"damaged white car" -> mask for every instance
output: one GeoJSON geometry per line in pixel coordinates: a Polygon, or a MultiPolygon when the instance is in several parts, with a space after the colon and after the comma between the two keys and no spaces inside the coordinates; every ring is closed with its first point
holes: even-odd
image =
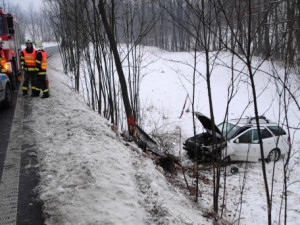
{"type": "MultiPolygon", "coordinates": [[[[187,150],[189,155],[194,158],[197,157],[199,160],[208,162],[212,160],[213,158],[228,161],[247,161],[256,162],[261,160],[261,154],[257,126],[255,118],[243,118],[235,119],[222,123],[215,127],[216,137],[214,141],[213,141],[211,120],[202,114],[197,112],[196,116],[202,124],[206,132],[197,135],[187,139],[184,143],[184,149],[187,150]]],[[[260,116],[259,120],[261,135],[263,146],[264,157],[266,161],[277,161],[287,153],[290,144],[289,139],[284,129],[274,122],[269,121],[266,117],[260,116]]]]}

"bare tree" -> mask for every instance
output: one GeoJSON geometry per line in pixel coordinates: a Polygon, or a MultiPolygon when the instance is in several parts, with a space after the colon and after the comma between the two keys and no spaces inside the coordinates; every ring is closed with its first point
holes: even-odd
{"type": "MultiPolygon", "coordinates": [[[[104,0],[100,0],[99,3],[99,10],[105,30],[109,40],[111,49],[112,49],[119,78],[119,82],[120,82],[125,110],[128,121],[128,127],[136,125],[134,124],[136,123],[129,120],[134,119],[133,111],[132,110],[129,99],[126,81],[124,73],[122,68],[122,64],[120,58],[113,30],[110,24],[109,24],[105,8],[104,0]]],[[[130,130],[129,129],[130,134],[134,134],[132,132],[134,131],[130,130]]],[[[111,3],[114,4],[114,2],[111,3]]]]}

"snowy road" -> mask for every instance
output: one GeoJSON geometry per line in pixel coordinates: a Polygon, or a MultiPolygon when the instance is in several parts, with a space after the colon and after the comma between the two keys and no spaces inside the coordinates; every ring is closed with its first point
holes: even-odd
{"type": "Polygon", "coordinates": [[[12,124],[15,108],[17,99],[18,91],[19,90],[15,90],[13,93],[13,106],[10,108],[4,108],[0,106],[0,181],[1,179],[3,168],[6,152],[7,147],[9,139],[10,132],[12,124]]]}
{"type": "MultiPolygon", "coordinates": [[[[39,181],[39,166],[37,156],[36,140],[35,140],[33,127],[31,125],[33,122],[31,118],[32,108],[32,98],[28,96],[24,97],[22,95],[22,83],[14,93],[14,107],[5,111],[1,111],[1,123],[0,166],[0,177],[1,181],[0,186],[0,224],[43,224],[44,220],[42,214],[42,203],[38,197],[37,188],[39,181]]],[[[49,56],[53,55],[57,50],[57,47],[53,47],[47,50],[49,56]]]]}
{"type": "Polygon", "coordinates": [[[24,224],[28,223],[43,224],[42,211],[42,206],[40,201],[36,199],[37,195],[35,189],[37,186],[39,181],[38,172],[38,165],[36,157],[37,153],[36,152],[34,136],[32,136],[33,132],[28,125],[31,121],[26,120],[31,113],[31,105],[29,97],[26,99],[21,96],[21,89],[19,89],[15,111],[8,142],[1,180],[0,189],[0,224],[24,224]]]}
{"type": "Polygon", "coordinates": [[[13,121],[10,134],[10,137],[17,137],[14,139],[10,139],[8,143],[3,169],[0,186],[0,197],[1,201],[0,208],[1,213],[0,216],[0,224],[16,224],[17,208],[18,199],[19,181],[19,176],[21,156],[21,140],[20,135],[22,134],[23,126],[23,100],[17,102],[13,121]]]}
{"type": "Polygon", "coordinates": [[[30,107],[30,102],[21,96],[21,90],[20,88],[10,133],[10,138],[8,142],[1,180],[0,189],[0,212],[1,210],[0,219],[0,224],[23,224],[27,222],[34,222],[37,224],[43,224],[41,205],[38,200],[33,200],[37,197],[34,189],[38,184],[38,164],[33,162],[36,157],[36,152],[34,148],[34,138],[30,138],[27,136],[33,133],[28,128],[26,119],[31,112],[30,107]]]}

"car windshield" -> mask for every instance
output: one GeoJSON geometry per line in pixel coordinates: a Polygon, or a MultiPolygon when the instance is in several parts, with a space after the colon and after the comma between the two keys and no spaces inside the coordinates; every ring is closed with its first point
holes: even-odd
{"type": "Polygon", "coordinates": [[[232,138],[241,127],[230,123],[224,122],[226,123],[222,123],[217,126],[220,131],[222,132],[223,136],[227,138],[228,140],[232,138]]]}

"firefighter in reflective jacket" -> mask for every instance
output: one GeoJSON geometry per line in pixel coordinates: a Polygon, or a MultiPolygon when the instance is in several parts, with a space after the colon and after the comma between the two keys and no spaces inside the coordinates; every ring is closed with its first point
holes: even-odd
{"type": "Polygon", "coordinates": [[[37,88],[43,93],[42,98],[48,98],[49,96],[49,91],[48,86],[46,80],[47,61],[47,54],[43,49],[42,43],[41,41],[37,41],[36,44],[36,50],[37,48],[36,55],[36,60],[37,78],[37,88]]]}
{"type": "Polygon", "coordinates": [[[2,38],[0,38],[0,72],[2,73],[6,73],[8,72],[6,62],[5,54],[2,48],[3,42],[2,38]]]}
{"type": "Polygon", "coordinates": [[[29,83],[30,81],[31,83],[31,88],[32,96],[37,96],[39,95],[39,91],[37,90],[36,83],[36,52],[30,39],[29,38],[26,42],[26,48],[22,50],[21,55],[21,65],[22,69],[24,72],[24,81],[22,89],[23,89],[23,95],[28,95],[29,83]]]}

